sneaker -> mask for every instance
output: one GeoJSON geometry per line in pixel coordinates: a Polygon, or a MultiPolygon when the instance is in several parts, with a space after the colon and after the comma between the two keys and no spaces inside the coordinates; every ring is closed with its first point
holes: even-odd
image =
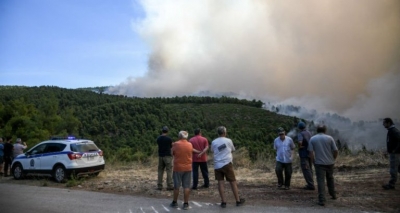
{"type": "Polygon", "coordinates": [[[209,188],[209,186],[207,185],[203,185],[199,188],[209,188]]]}
{"type": "Polygon", "coordinates": [[[188,210],[189,208],[189,204],[188,203],[184,203],[183,206],[183,210],[188,210]]]}
{"type": "Polygon", "coordinates": [[[301,189],[308,190],[315,190],[315,187],[306,186],[301,189]]]}
{"type": "Polygon", "coordinates": [[[336,200],[338,198],[336,197],[338,196],[335,195],[331,196],[332,201],[333,200],[336,200]]]}
{"type": "Polygon", "coordinates": [[[245,199],[244,198],[240,198],[240,201],[236,201],[236,206],[240,206],[244,205],[245,201],[245,199]]]}
{"type": "Polygon", "coordinates": [[[194,190],[198,190],[198,188],[197,187],[193,187],[190,189],[194,190]]]}
{"type": "Polygon", "coordinates": [[[318,205],[323,206],[325,206],[325,203],[323,201],[319,201],[318,204],[318,205]]]}
{"type": "Polygon", "coordinates": [[[285,186],[284,189],[285,190],[290,190],[290,187],[289,186],[285,186]]]}
{"type": "Polygon", "coordinates": [[[395,186],[390,184],[387,184],[382,186],[385,190],[395,189],[395,186]]]}
{"type": "Polygon", "coordinates": [[[221,208],[226,208],[226,202],[221,202],[221,208]]]}
{"type": "Polygon", "coordinates": [[[173,208],[178,208],[178,203],[175,201],[174,201],[169,205],[173,208]]]}
{"type": "Polygon", "coordinates": [[[282,185],[277,185],[278,190],[279,189],[282,188],[282,185]]]}

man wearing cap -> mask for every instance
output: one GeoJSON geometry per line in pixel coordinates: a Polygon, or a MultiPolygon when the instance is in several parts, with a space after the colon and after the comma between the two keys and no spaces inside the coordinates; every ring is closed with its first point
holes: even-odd
{"type": "Polygon", "coordinates": [[[173,185],[172,174],[172,157],[171,150],[173,141],[172,140],[168,135],[168,128],[169,127],[166,126],[162,127],[162,134],[157,138],[158,150],[159,157],[158,168],[158,177],[157,188],[158,190],[162,190],[163,186],[163,178],[164,170],[166,170],[167,176],[166,180],[167,186],[167,190],[172,190],[174,189],[173,185]]]}
{"type": "Polygon", "coordinates": [[[306,131],[306,126],[304,122],[299,122],[298,124],[298,128],[300,131],[297,136],[298,145],[299,149],[299,154],[302,172],[307,185],[302,189],[309,190],[315,190],[315,188],[313,178],[312,164],[310,159],[309,157],[308,148],[308,144],[311,137],[311,133],[307,130],[306,131]]]}
{"type": "Polygon", "coordinates": [[[389,190],[395,189],[395,185],[397,181],[400,164],[400,132],[395,126],[392,119],[390,118],[384,118],[383,121],[383,126],[388,130],[386,139],[387,149],[387,153],[389,154],[389,158],[390,162],[389,161],[390,169],[390,179],[388,183],[382,186],[384,189],[389,190]]]}
{"type": "Polygon", "coordinates": [[[317,125],[317,134],[310,138],[308,149],[311,161],[314,163],[317,181],[318,191],[318,198],[319,200],[318,205],[324,206],[326,201],[325,196],[325,180],[326,178],[329,193],[332,199],[337,199],[336,194],[333,174],[335,161],[338,155],[338,150],[335,142],[333,138],[325,133],[326,131],[326,125],[317,125]]]}
{"type": "Polygon", "coordinates": [[[13,158],[15,158],[19,155],[24,153],[23,152],[27,147],[26,143],[24,141],[22,145],[22,141],[21,138],[17,138],[16,141],[16,143],[14,145],[13,154],[13,158]]]}
{"type": "Polygon", "coordinates": [[[195,136],[193,137],[188,141],[192,143],[194,149],[201,151],[201,153],[197,153],[193,152],[192,164],[193,180],[193,184],[192,189],[196,191],[198,184],[198,179],[199,173],[198,175],[199,166],[204,180],[204,184],[200,187],[204,188],[208,188],[209,186],[208,166],[207,165],[207,151],[209,148],[209,146],[207,138],[203,137],[201,134],[201,130],[200,128],[196,128],[194,132],[195,136]]]}
{"type": "Polygon", "coordinates": [[[274,149],[275,149],[277,153],[276,160],[276,166],[275,170],[278,180],[278,188],[281,189],[289,190],[290,188],[290,184],[292,172],[292,163],[294,154],[294,150],[295,146],[293,140],[289,137],[285,135],[285,131],[282,127],[278,127],[278,132],[279,136],[274,140],[274,149]],[[283,177],[283,176],[283,171],[285,175],[285,177],[283,177]]]}

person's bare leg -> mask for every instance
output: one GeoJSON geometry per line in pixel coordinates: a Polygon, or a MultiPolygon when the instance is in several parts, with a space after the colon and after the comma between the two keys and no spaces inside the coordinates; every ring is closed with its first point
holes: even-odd
{"type": "Polygon", "coordinates": [[[174,188],[173,199],[173,201],[177,201],[179,194],[179,187],[178,189],[174,188]]]}
{"type": "Polygon", "coordinates": [[[184,203],[188,203],[188,201],[190,193],[190,188],[185,188],[183,189],[184,195],[184,203]]]}
{"type": "Polygon", "coordinates": [[[225,196],[224,193],[224,184],[225,184],[223,180],[222,181],[218,181],[218,188],[221,199],[221,202],[226,202],[225,196]]]}
{"type": "Polygon", "coordinates": [[[236,201],[240,202],[240,198],[239,197],[237,183],[236,181],[232,181],[231,183],[230,181],[231,188],[236,201]]]}

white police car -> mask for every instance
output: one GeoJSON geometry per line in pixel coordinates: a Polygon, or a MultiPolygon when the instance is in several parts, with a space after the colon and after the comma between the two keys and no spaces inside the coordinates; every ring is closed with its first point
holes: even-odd
{"type": "Polygon", "coordinates": [[[98,175],[105,167],[105,163],[103,155],[103,151],[99,149],[93,141],[85,139],[77,139],[74,137],[60,138],[58,137],[49,139],[51,140],[44,141],[36,145],[23,154],[18,155],[13,161],[11,167],[14,178],[18,180],[29,174],[43,174],[52,176],[57,182],[63,182],[71,176],[94,175],[98,175]]]}

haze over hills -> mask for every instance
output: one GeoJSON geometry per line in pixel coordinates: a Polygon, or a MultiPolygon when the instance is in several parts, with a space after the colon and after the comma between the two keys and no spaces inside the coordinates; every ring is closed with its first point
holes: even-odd
{"type": "MultiPolygon", "coordinates": [[[[275,105],[270,103],[263,103],[263,108],[276,113],[306,120],[307,125],[310,125],[312,121],[315,124],[325,124],[332,131],[339,131],[336,138],[347,144],[350,149],[354,151],[360,150],[364,147],[370,150],[384,150],[386,147],[385,139],[387,130],[382,127],[382,118],[378,118],[374,120],[365,120],[353,121],[349,118],[340,115],[336,113],[322,112],[315,109],[310,109],[303,106],[299,106],[280,104],[275,105]]],[[[231,92],[229,93],[213,93],[209,91],[203,91],[200,93],[191,95],[202,97],[203,96],[220,97],[224,96],[229,97],[238,97],[239,95],[231,92]]],[[[296,138],[296,129],[293,125],[287,134],[293,138],[296,138]]],[[[97,91],[101,88],[100,91],[105,91],[106,93],[109,91],[109,87],[99,87],[95,88],[88,88],[86,89],[97,91]]],[[[394,123],[399,124],[399,119],[394,118],[394,123]]]]}

